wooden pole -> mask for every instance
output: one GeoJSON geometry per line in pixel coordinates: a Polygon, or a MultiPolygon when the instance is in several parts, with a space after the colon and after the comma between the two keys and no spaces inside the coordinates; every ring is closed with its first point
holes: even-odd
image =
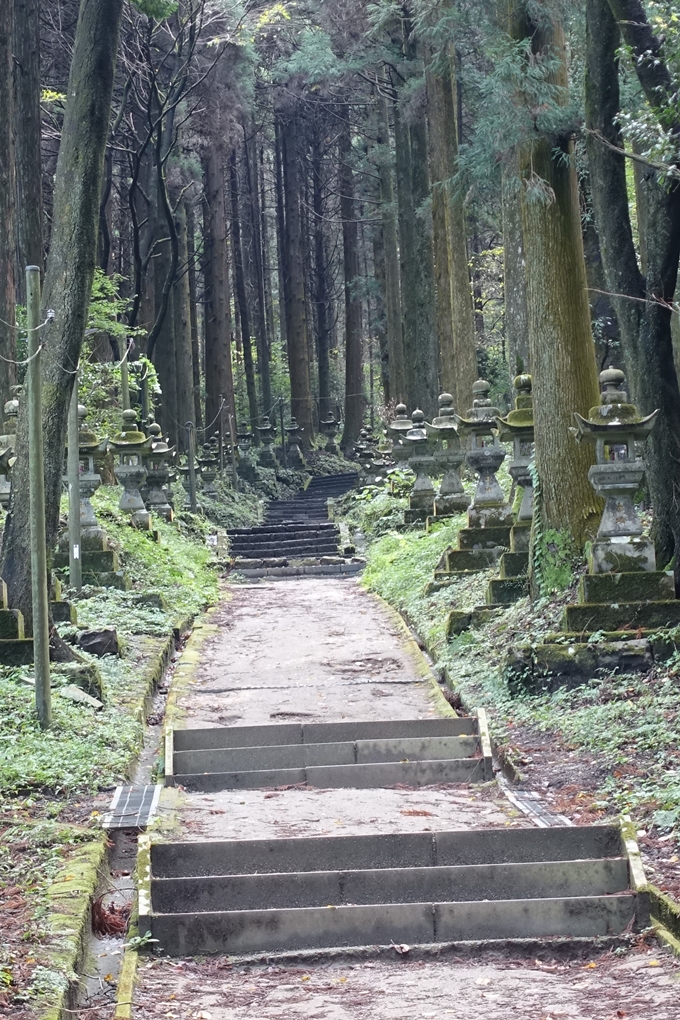
{"type": "Polygon", "coordinates": [[[185,427],[187,432],[187,445],[189,474],[190,496],[190,508],[193,513],[197,513],[196,476],[194,458],[194,422],[187,422],[185,427]]]}
{"type": "Polygon", "coordinates": [[[76,371],[68,420],[68,446],[67,469],[69,504],[69,578],[70,586],[80,592],[82,586],[81,527],[80,516],[80,490],[79,479],[80,473],[79,450],[78,387],[78,375],[76,371]]]}
{"type": "Polygon", "coordinates": [[[52,723],[50,679],[49,642],[49,617],[45,517],[45,494],[42,416],[42,388],[39,327],[40,323],[40,269],[36,266],[27,266],[26,273],[28,351],[29,364],[27,373],[28,395],[29,481],[29,511],[30,515],[32,606],[36,708],[41,728],[47,729],[52,723]]]}

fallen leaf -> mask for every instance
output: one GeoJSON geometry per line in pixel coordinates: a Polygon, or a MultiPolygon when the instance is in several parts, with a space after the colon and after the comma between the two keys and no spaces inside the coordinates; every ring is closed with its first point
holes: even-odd
{"type": "Polygon", "coordinates": [[[598,966],[595,962],[591,962],[587,964],[586,964],[584,968],[585,969],[594,969],[598,966]]]}
{"type": "Polygon", "coordinates": [[[410,946],[406,944],[396,944],[392,943],[393,947],[398,954],[404,955],[410,952],[410,946]]]}
{"type": "Polygon", "coordinates": [[[661,965],[660,961],[659,961],[655,959],[654,960],[650,960],[648,964],[649,967],[660,967],[661,965]]]}

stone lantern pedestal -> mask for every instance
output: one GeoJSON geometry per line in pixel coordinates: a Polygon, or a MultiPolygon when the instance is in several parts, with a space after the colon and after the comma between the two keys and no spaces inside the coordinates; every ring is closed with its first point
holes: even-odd
{"type": "Polygon", "coordinates": [[[262,425],[257,427],[261,440],[261,448],[259,454],[259,466],[269,469],[275,470],[278,466],[274,450],[274,446],[276,434],[276,425],[272,423],[268,417],[264,416],[262,420],[262,425]]]}
{"type": "Polygon", "coordinates": [[[428,434],[438,441],[438,446],[434,453],[434,473],[443,476],[439,491],[434,500],[434,515],[439,518],[453,515],[468,509],[471,498],[465,493],[459,474],[459,470],[465,459],[465,452],[462,447],[456,426],[453,398],[450,394],[444,393],[438,397],[439,415],[433,419],[432,424],[426,426],[428,434]]]}
{"type": "Polygon", "coordinates": [[[210,443],[206,443],[203,447],[203,451],[201,456],[197,457],[197,462],[200,468],[200,474],[203,484],[203,493],[210,498],[214,498],[218,496],[214,484],[217,474],[219,462],[214,450],[210,443]]]}
{"type": "Polygon", "coordinates": [[[123,427],[121,432],[113,437],[110,444],[117,456],[117,463],[113,469],[117,479],[124,489],[119,502],[120,509],[130,515],[131,523],[142,530],[150,530],[151,524],[150,515],[145,506],[139,490],[147,478],[147,473],[144,463],[144,458],[150,451],[151,443],[147,436],[137,428],[135,411],[130,409],[123,411],[123,427]]]}
{"type": "Polygon", "coordinates": [[[434,442],[429,438],[423,412],[417,408],[412,414],[412,426],[403,438],[408,450],[409,448],[408,465],[417,477],[409,498],[409,508],[404,511],[404,520],[407,525],[425,521],[433,512],[436,493],[431,477],[435,473],[434,454],[434,442]]]}
{"type": "Polygon", "coordinates": [[[576,439],[595,443],[597,463],[590,468],[589,477],[597,493],[605,498],[605,508],[589,560],[589,572],[581,578],[577,603],[565,607],[559,632],[547,636],[543,644],[520,646],[507,655],[506,671],[511,689],[537,691],[580,685],[603,670],[625,672],[649,670],[657,659],[663,659],[675,643],[658,634],[660,628],[680,626],[680,601],[676,600],[673,572],[657,570],[652,542],[645,536],[633,500],[644,474],[643,462],[636,457],[635,443],[644,441],[654,426],[658,412],[641,418],[622,387],[624,374],[615,368],[601,372],[602,393],[600,406],[591,409],[587,420],[576,414],[576,439]]]}
{"type": "Polygon", "coordinates": [[[290,468],[301,470],[305,468],[305,461],[299,444],[303,430],[298,424],[296,418],[291,417],[289,425],[284,428],[287,436],[287,461],[290,468]]]}
{"type": "Polygon", "coordinates": [[[326,441],[324,448],[326,452],[333,454],[338,454],[339,450],[336,440],[339,424],[331,412],[326,419],[320,421],[319,425],[321,434],[325,437],[326,441]]]}

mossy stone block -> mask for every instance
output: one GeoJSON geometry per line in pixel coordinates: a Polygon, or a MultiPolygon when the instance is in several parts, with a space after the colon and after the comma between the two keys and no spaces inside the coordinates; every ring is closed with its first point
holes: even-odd
{"type": "Polygon", "coordinates": [[[531,521],[524,521],[526,522],[517,523],[512,527],[510,535],[510,548],[511,552],[521,552],[528,553],[530,545],[531,531],[531,521]]]}
{"type": "Polygon", "coordinates": [[[132,586],[128,577],[120,570],[99,572],[91,570],[87,570],[83,568],[83,583],[99,587],[110,587],[125,591],[129,590],[132,586]]]}
{"type": "Polygon", "coordinates": [[[496,565],[500,551],[495,549],[472,549],[462,550],[449,550],[446,556],[446,572],[473,571],[478,572],[496,565]]]}
{"type": "Polygon", "coordinates": [[[501,604],[506,605],[511,604],[521,598],[528,594],[528,581],[526,577],[521,577],[517,578],[495,578],[490,581],[486,595],[486,602],[490,605],[496,605],[501,604]]]}
{"type": "Polygon", "coordinates": [[[674,578],[671,572],[636,572],[601,574],[588,574],[582,577],[579,587],[579,601],[586,603],[609,603],[643,601],[669,601],[675,598],[674,578]]]}
{"type": "Polygon", "coordinates": [[[24,630],[24,623],[23,614],[18,610],[4,609],[0,611],[0,640],[5,640],[22,639],[25,637],[24,630]]]}
{"type": "Polygon", "coordinates": [[[58,600],[60,601],[52,601],[50,605],[52,618],[55,623],[66,623],[77,624],[77,612],[75,607],[68,601],[58,600]]]}
{"type": "Polygon", "coordinates": [[[0,664],[7,666],[14,666],[27,665],[33,663],[34,655],[32,638],[18,638],[12,639],[0,640],[0,664]]]}
{"type": "Polygon", "coordinates": [[[623,602],[606,605],[595,603],[590,603],[566,606],[562,620],[563,629],[567,631],[628,630],[642,628],[652,629],[678,626],[680,622],[680,601],[623,602]]]}
{"type": "Polygon", "coordinates": [[[452,610],[448,616],[446,626],[446,636],[448,641],[462,633],[470,627],[472,616],[472,611],[468,611],[452,610]]]}
{"type": "Polygon", "coordinates": [[[103,680],[96,663],[92,662],[74,662],[70,663],[54,663],[51,668],[52,677],[64,678],[70,684],[77,687],[88,695],[101,701],[105,701],[105,693],[103,680]]]}
{"type": "Polygon", "coordinates": [[[652,649],[647,641],[643,639],[617,642],[540,644],[536,646],[526,645],[511,649],[507,655],[504,666],[504,674],[511,693],[550,693],[562,688],[574,688],[605,672],[645,672],[651,668],[653,661],[652,649]]]}
{"type": "Polygon", "coordinates": [[[511,552],[504,552],[500,560],[500,574],[501,578],[513,578],[526,577],[528,573],[529,559],[528,552],[511,552]]]}
{"type": "Polygon", "coordinates": [[[459,534],[459,548],[462,550],[500,548],[509,549],[511,527],[487,527],[485,528],[470,528],[462,529],[459,534]]]}
{"type": "Polygon", "coordinates": [[[426,522],[428,516],[432,514],[433,510],[433,506],[429,504],[427,508],[409,508],[404,510],[404,524],[409,525],[426,522]]]}
{"type": "MultiPolygon", "coordinates": [[[[83,550],[82,557],[82,566],[83,572],[107,572],[119,570],[119,559],[117,551],[107,549],[105,550],[95,550],[87,551],[83,550]]],[[[54,555],[53,564],[56,567],[67,567],[69,563],[68,553],[58,552],[54,555]]]]}

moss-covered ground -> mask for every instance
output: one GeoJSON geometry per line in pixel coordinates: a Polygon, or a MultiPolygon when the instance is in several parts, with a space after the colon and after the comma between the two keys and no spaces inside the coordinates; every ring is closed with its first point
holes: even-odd
{"type": "Polygon", "coordinates": [[[680,653],[644,674],[608,673],[574,689],[547,694],[512,696],[503,668],[506,653],[513,644],[537,642],[558,628],[564,605],[576,601],[578,580],[586,566],[581,562],[562,563],[559,571],[551,564],[552,576],[562,582],[537,602],[525,597],[489,622],[446,641],[446,618],[451,609],[467,610],[484,603],[488,580],[498,572],[490,570],[456,581],[438,592],[427,594],[426,587],[443,552],[456,542],[458,530],[466,524],[463,513],[438,526],[428,535],[420,528],[396,530],[405,500],[391,496],[384,490],[344,497],[342,510],[352,529],[365,538],[367,563],[362,582],[399,609],[425,644],[439,670],[446,676],[454,703],[469,709],[485,706],[501,756],[515,767],[524,783],[577,821],[597,820],[624,810],[632,811],[649,850],[647,864],[662,886],[680,894],[680,653]]]}

